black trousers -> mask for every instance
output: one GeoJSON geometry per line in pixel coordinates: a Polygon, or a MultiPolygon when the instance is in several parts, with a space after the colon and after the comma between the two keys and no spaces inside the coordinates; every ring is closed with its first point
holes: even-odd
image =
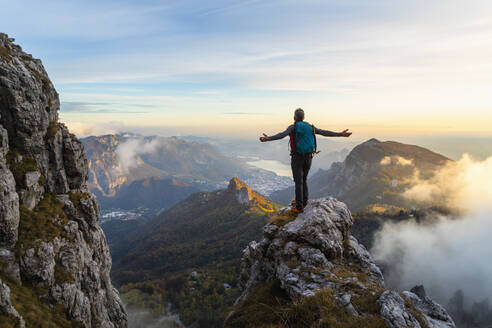
{"type": "Polygon", "coordinates": [[[293,177],[295,184],[295,188],[296,208],[301,209],[307,204],[309,196],[307,182],[307,178],[312,162],[312,154],[303,154],[293,153],[291,157],[291,165],[293,177]]]}

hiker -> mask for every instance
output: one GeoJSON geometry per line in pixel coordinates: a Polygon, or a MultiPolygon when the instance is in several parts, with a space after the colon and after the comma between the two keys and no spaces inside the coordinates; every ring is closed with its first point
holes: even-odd
{"type": "Polygon", "coordinates": [[[295,184],[295,207],[292,205],[292,212],[297,213],[302,213],[304,208],[307,204],[308,200],[308,196],[307,177],[311,166],[313,154],[317,153],[316,139],[315,134],[317,134],[328,137],[349,137],[352,133],[347,129],[339,133],[319,129],[304,121],[304,113],[303,109],[299,108],[294,111],[294,124],[290,125],[285,131],[272,136],[264,135],[259,139],[262,142],[277,140],[281,139],[289,135],[290,137],[291,161],[291,165],[293,177],[295,184]]]}

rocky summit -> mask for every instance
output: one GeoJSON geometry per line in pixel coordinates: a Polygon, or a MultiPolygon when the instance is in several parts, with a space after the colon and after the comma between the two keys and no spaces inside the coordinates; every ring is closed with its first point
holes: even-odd
{"type": "Polygon", "coordinates": [[[87,189],[88,168],[82,144],[64,125],[58,122],[59,98],[41,62],[25,52],[5,34],[0,34],[0,327],[126,327],[126,314],[117,291],[112,285],[110,278],[111,259],[105,237],[97,222],[98,208],[95,198],[87,189]]]}
{"type": "Polygon", "coordinates": [[[456,327],[453,321],[444,308],[426,296],[423,287],[417,287],[410,291],[398,292],[385,289],[383,275],[370,254],[350,233],[353,220],[350,212],[345,204],[333,198],[322,198],[310,201],[303,214],[296,216],[290,213],[289,208],[281,209],[263,229],[263,238],[260,242],[253,241],[244,249],[243,254],[239,282],[242,292],[226,322],[226,327],[385,327],[395,328],[416,327],[456,327]]]}

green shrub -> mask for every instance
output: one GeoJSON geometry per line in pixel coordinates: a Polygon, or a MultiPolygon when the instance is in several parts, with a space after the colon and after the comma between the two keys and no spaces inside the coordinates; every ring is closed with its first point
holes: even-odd
{"type": "Polygon", "coordinates": [[[85,192],[69,192],[69,198],[75,208],[78,208],[81,199],[88,199],[91,197],[89,193],[85,192]]]}
{"type": "Polygon", "coordinates": [[[51,139],[52,138],[57,134],[60,128],[60,123],[58,123],[55,121],[51,121],[48,127],[46,136],[51,139]]]}

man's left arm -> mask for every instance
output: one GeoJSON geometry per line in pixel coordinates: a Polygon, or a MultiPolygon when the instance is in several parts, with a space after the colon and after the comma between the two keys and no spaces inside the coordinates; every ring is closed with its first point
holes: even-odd
{"type": "Polygon", "coordinates": [[[353,132],[348,132],[348,129],[343,130],[345,131],[339,132],[334,132],[317,128],[315,126],[315,134],[318,134],[327,137],[349,137],[352,133],[353,132]]]}

